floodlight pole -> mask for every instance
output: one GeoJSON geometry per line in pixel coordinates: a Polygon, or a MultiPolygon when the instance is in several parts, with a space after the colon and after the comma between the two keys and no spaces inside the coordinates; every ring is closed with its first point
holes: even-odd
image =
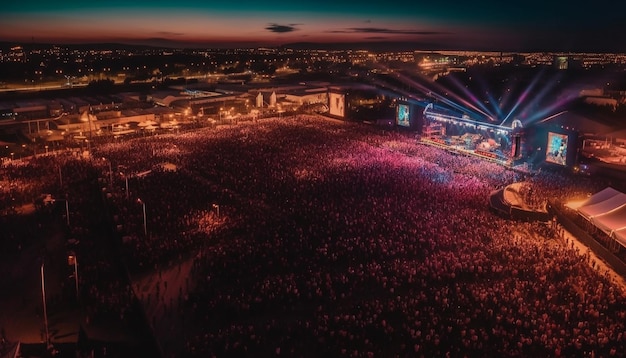
{"type": "Polygon", "coordinates": [[[67,224],[68,228],[70,226],[70,222],[69,205],[67,198],[65,201],[66,214],[67,224]]]}
{"type": "Polygon", "coordinates": [[[143,223],[144,233],[147,238],[147,225],[146,210],[146,206],[145,202],[140,199],[137,199],[138,203],[142,204],[143,212],[143,223]]]}
{"type": "Polygon", "coordinates": [[[42,295],[43,309],[44,319],[45,331],[46,347],[49,347],[50,343],[49,338],[49,330],[48,323],[47,310],[47,306],[45,290],[44,268],[44,264],[43,261],[40,268],[41,278],[41,289],[42,295]]]}
{"type": "Polygon", "coordinates": [[[109,184],[112,188],[113,184],[113,180],[112,167],[111,161],[106,158],[103,157],[102,159],[107,161],[108,162],[109,172],[109,184]]]}
{"type": "Polygon", "coordinates": [[[124,173],[125,179],[126,196],[127,201],[129,198],[129,189],[128,176],[125,174],[124,173]]]}
{"type": "Polygon", "coordinates": [[[77,264],[77,256],[74,252],[74,266],[75,274],[74,272],[75,280],[76,291],[77,301],[79,298],[79,282],[77,264]]]}

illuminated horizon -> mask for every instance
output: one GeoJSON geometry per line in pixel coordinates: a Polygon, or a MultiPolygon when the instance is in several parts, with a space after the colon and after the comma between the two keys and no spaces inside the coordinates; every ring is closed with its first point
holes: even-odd
{"type": "Polygon", "coordinates": [[[127,43],[156,42],[201,45],[220,44],[224,45],[241,43],[269,46],[300,42],[339,43],[344,42],[407,42],[419,44],[425,49],[432,48],[492,50],[507,50],[537,48],[607,50],[626,49],[626,35],[615,34],[609,26],[612,22],[592,17],[595,10],[562,10],[559,6],[542,4],[539,12],[532,1],[518,4],[515,11],[504,8],[492,0],[477,1],[470,4],[459,0],[452,0],[444,4],[419,2],[391,3],[360,2],[353,0],[321,0],[315,3],[241,0],[235,4],[227,2],[219,3],[185,0],[175,2],[121,1],[117,0],[85,2],[71,0],[60,3],[32,0],[5,4],[0,15],[0,41],[48,43],[83,43],[112,42],[127,43]],[[602,22],[610,33],[603,33],[601,28],[579,31],[577,21],[584,20],[591,25],[602,22]]]}

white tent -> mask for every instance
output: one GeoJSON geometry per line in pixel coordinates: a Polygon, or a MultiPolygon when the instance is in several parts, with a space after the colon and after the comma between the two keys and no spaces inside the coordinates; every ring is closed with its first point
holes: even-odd
{"type": "Polygon", "coordinates": [[[603,215],[596,217],[593,221],[595,226],[603,231],[610,236],[616,231],[623,229],[626,229],[626,205],[621,207],[603,215]]]}
{"type": "Polygon", "coordinates": [[[609,187],[580,202],[572,202],[565,205],[576,210],[582,216],[602,231],[621,245],[626,247],[626,194],[609,187]]]}
{"type": "Polygon", "coordinates": [[[613,235],[614,239],[618,242],[623,246],[626,247],[626,228],[625,228],[618,230],[614,231],[613,235]]]}
{"type": "Polygon", "coordinates": [[[625,205],[626,205],[626,194],[620,193],[608,199],[595,204],[582,206],[577,211],[587,219],[591,220],[598,216],[607,214],[625,205]]]}
{"type": "Polygon", "coordinates": [[[565,206],[574,210],[578,210],[580,207],[599,203],[621,193],[621,192],[610,187],[607,187],[601,191],[583,200],[571,201],[565,204],[565,206]]]}

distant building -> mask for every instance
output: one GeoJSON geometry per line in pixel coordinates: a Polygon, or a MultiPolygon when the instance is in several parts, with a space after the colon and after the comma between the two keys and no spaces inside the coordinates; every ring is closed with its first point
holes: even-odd
{"type": "Polygon", "coordinates": [[[12,103],[0,102],[0,122],[3,121],[14,120],[15,118],[15,114],[13,111],[14,107],[12,103]]]}
{"type": "Polygon", "coordinates": [[[187,94],[182,94],[178,91],[168,90],[170,91],[161,91],[150,94],[147,98],[147,102],[153,102],[159,106],[170,107],[174,101],[183,100],[189,99],[191,97],[187,94]]]}
{"type": "Polygon", "coordinates": [[[519,54],[513,54],[512,57],[511,63],[514,65],[520,65],[524,63],[526,59],[526,56],[519,54]]]}
{"type": "Polygon", "coordinates": [[[275,91],[259,91],[255,98],[255,103],[257,108],[262,108],[266,107],[271,108],[275,107],[277,102],[277,97],[275,91]]]}
{"type": "Polygon", "coordinates": [[[584,89],[579,92],[579,97],[596,96],[602,96],[605,94],[604,93],[603,89],[599,88],[595,88],[591,89],[584,89]]]}
{"type": "Polygon", "coordinates": [[[78,113],[82,113],[90,110],[90,103],[88,102],[84,99],[80,97],[71,97],[66,99],[75,105],[72,107],[75,108],[78,113]]]}
{"type": "Polygon", "coordinates": [[[604,106],[612,108],[614,111],[617,107],[618,103],[617,99],[601,96],[589,96],[584,99],[585,104],[586,103],[591,104],[599,106],[604,106]]]}
{"type": "Polygon", "coordinates": [[[48,108],[49,116],[56,117],[60,116],[61,115],[66,112],[62,104],[58,101],[50,101],[48,104],[48,108]]]}
{"type": "Polygon", "coordinates": [[[554,56],[553,65],[554,68],[560,70],[567,70],[568,68],[568,57],[566,56],[554,56]]]}
{"type": "Polygon", "coordinates": [[[554,55],[552,64],[555,69],[560,70],[581,69],[583,66],[583,62],[581,59],[567,55],[554,55]]]}
{"type": "Polygon", "coordinates": [[[69,135],[84,135],[91,133],[95,135],[105,132],[112,132],[116,126],[124,125],[128,124],[146,122],[155,120],[155,114],[148,111],[111,111],[98,113],[97,115],[91,114],[86,111],[79,115],[75,114],[66,116],[53,120],[57,128],[69,135]]]}
{"type": "Polygon", "coordinates": [[[285,99],[299,105],[304,105],[320,103],[328,103],[328,90],[325,88],[310,88],[312,89],[307,89],[292,91],[285,93],[285,99]]]}
{"type": "Polygon", "coordinates": [[[35,99],[35,100],[22,101],[16,102],[13,111],[17,120],[28,120],[44,118],[48,116],[48,106],[47,101],[43,100],[39,100],[35,99]]]}

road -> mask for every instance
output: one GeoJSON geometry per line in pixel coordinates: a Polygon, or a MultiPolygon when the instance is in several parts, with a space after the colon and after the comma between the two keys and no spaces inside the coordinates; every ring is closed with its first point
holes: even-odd
{"type": "Polygon", "coordinates": [[[29,85],[11,85],[4,88],[0,88],[0,93],[5,92],[11,92],[24,91],[22,92],[37,91],[52,90],[67,89],[85,87],[89,84],[85,83],[78,83],[80,84],[75,84],[71,86],[67,86],[66,84],[51,84],[29,85]]]}

